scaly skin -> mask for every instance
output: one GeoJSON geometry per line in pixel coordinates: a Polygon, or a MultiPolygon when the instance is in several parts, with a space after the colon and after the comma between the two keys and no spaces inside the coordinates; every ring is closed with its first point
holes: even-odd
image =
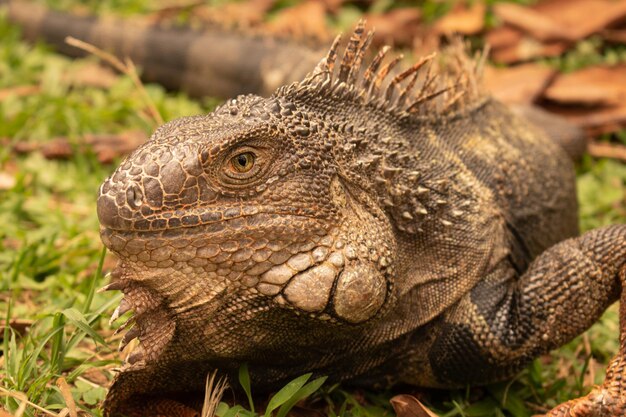
{"type": "MultiPolygon", "coordinates": [[[[145,145],[134,152],[101,187],[98,208],[103,243],[121,259],[109,288],[123,291],[125,297],[115,315],[134,310],[133,327],[124,335],[123,346],[135,337],[140,341],[110,389],[104,414],[145,415],[144,403],[157,415],[193,415],[194,410],[183,405],[189,393],[202,390],[206,373],[215,368],[230,375],[247,361],[254,384],[269,389],[307,371],[370,386],[402,382],[431,387],[455,387],[510,378],[534,357],[562,344],[588,328],[619,295],[626,257],[626,226],[598,229],[577,238],[577,211],[572,164],[563,149],[480,91],[471,64],[458,50],[434,78],[425,59],[387,82],[395,60],[381,67],[384,49],[366,70],[361,63],[371,38],[359,24],[336,68],[337,41],[313,72],[302,81],[279,89],[272,97],[240,96],[209,115],[180,119],[162,126],[145,145]]],[[[619,381],[623,348],[605,382],[617,407],[624,407],[624,394],[619,381]]],[[[571,416],[614,416],[611,411],[592,413],[573,412],[571,416]]],[[[597,396],[583,402],[596,411],[603,407],[597,396]]]]}

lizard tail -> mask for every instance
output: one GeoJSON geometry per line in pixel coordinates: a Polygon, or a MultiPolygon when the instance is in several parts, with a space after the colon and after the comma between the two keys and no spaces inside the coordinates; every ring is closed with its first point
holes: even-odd
{"type": "Polygon", "coordinates": [[[268,95],[282,85],[301,79],[320,59],[323,52],[282,39],[217,28],[202,31],[188,29],[163,27],[134,19],[101,18],[94,16],[85,16],[51,10],[28,1],[0,0],[0,6],[7,9],[8,19],[22,28],[23,35],[28,41],[43,40],[52,45],[58,52],[71,56],[83,56],[87,53],[65,43],[65,38],[69,36],[79,39],[122,58],[130,58],[142,71],[142,78],[149,82],[157,82],[169,89],[182,90],[195,97],[209,96],[226,98],[249,93],[268,95]]]}

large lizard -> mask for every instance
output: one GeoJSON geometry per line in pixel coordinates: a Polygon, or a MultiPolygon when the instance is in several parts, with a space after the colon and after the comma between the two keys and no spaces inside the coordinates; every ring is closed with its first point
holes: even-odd
{"type": "Polygon", "coordinates": [[[121,290],[125,296],[114,316],[133,310],[134,319],[122,342],[140,340],[109,391],[104,414],[195,415],[184,400],[185,393],[202,389],[207,372],[215,368],[227,374],[248,362],[253,381],[270,388],[307,371],[368,385],[402,382],[428,387],[450,388],[509,379],[534,357],[562,345],[589,327],[613,301],[622,298],[620,351],[610,364],[605,382],[585,397],[557,406],[547,416],[626,416],[625,381],[626,327],[626,225],[614,225],[578,235],[573,164],[558,144],[482,92],[474,66],[457,49],[441,70],[431,72],[427,57],[395,76],[391,71],[398,58],[385,62],[386,47],[367,66],[363,60],[372,36],[359,24],[336,65],[339,40],[305,79],[280,88],[269,97],[239,96],[208,115],[178,119],[157,129],[151,140],[132,153],[102,185],[97,203],[103,243],[121,259],[107,290],[121,290]]]}
{"type": "MultiPolygon", "coordinates": [[[[167,140],[147,145],[129,160],[145,161],[121,169],[118,180],[130,174],[139,184],[118,186],[119,214],[109,214],[108,220],[140,210],[142,217],[160,213],[158,232],[130,231],[127,221],[103,231],[110,247],[125,259],[109,289],[123,289],[127,295],[117,314],[133,307],[138,324],[125,336],[125,342],[139,335],[142,345],[117,379],[107,402],[107,413],[174,414],[196,413],[181,403],[159,399],[146,408],[145,399],[164,391],[174,398],[202,386],[205,373],[211,368],[234,369],[242,360],[261,365],[252,376],[271,385],[310,368],[337,378],[369,382],[401,380],[427,386],[448,387],[507,378],[533,356],[559,345],[587,327],[618,292],[617,270],[624,255],[622,227],[599,230],[541,251],[576,232],[570,168],[565,161],[547,163],[557,148],[494,102],[477,93],[456,103],[462,107],[415,116],[436,109],[425,92],[399,104],[398,95],[367,91],[357,74],[365,44],[359,37],[357,54],[344,57],[342,69],[332,77],[332,53],[313,76],[292,88],[281,89],[268,101],[243,97],[219,110],[212,118],[163,127],[157,138],[175,130],[188,131],[189,141],[178,138],[190,154],[167,148],[167,140]],[[235,132],[229,121],[249,125],[231,138],[233,146],[249,139],[249,130],[273,128],[266,139],[285,158],[285,141],[291,136],[291,170],[276,171],[277,160],[265,161],[252,151],[236,155],[244,165],[270,164],[279,175],[260,177],[267,185],[258,195],[272,195],[261,215],[259,202],[236,197],[241,191],[214,188],[215,174],[183,165],[189,179],[181,183],[182,170],[157,170],[183,162],[218,140],[219,132],[235,132]],[[568,324],[558,322],[588,297],[593,313],[568,324]],[[148,199],[158,184],[173,187],[169,200],[148,199]],[[452,172],[458,180],[453,192],[432,186],[452,172]],[[188,210],[194,211],[204,226],[180,223],[188,210]],[[291,188],[273,184],[293,184],[297,175],[315,189],[291,188]],[[598,287],[581,294],[586,272],[598,287]],[[340,307],[365,295],[379,296],[361,299],[361,308],[340,307]],[[226,271],[240,273],[234,285],[226,283],[226,271]],[[303,118],[312,119],[317,129],[301,126],[303,118]],[[144,155],[157,147],[161,160],[144,155]],[[304,131],[318,142],[301,141],[304,131]],[[321,145],[333,151],[322,159],[321,145]],[[232,228],[233,236],[223,237],[224,227],[232,228]],[[171,286],[163,279],[166,273],[175,278],[171,286]],[[142,248],[140,240],[159,236],[142,248]],[[237,208],[241,211],[229,221],[224,220],[237,208]],[[539,290],[537,286],[551,282],[556,285],[539,290]],[[197,186],[185,187],[196,176],[197,186]],[[284,352],[295,355],[284,363],[284,352]],[[479,195],[458,201],[466,193],[479,195]],[[316,124],[319,118],[335,125],[316,124]],[[241,249],[237,242],[253,242],[241,249]],[[150,333],[151,324],[162,328],[150,333]],[[204,321],[215,320],[202,330],[204,321]]],[[[117,21],[95,24],[93,19],[28,8],[12,3],[10,18],[25,25],[27,36],[43,35],[63,49],[61,40],[69,33],[131,56],[147,68],[147,77],[196,94],[266,93],[280,83],[298,78],[317,52],[269,39],[140,27],[117,21]],[[163,44],[178,52],[163,61],[163,44]],[[211,56],[198,53],[205,45],[213,46],[211,56]]],[[[606,383],[585,399],[554,409],[550,415],[617,415],[623,415],[621,392],[623,338],[620,353],[611,365],[606,383]]],[[[104,225],[110,204],[100,203],[104,225]]],[[[536,120],[546,116],[529,114],[536,120]]]]}

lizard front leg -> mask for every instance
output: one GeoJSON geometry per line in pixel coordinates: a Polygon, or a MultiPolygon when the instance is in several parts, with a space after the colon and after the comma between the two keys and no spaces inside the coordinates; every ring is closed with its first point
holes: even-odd
{"type": "Polygon", "coordinates": [[[506,258],[451,311],[443,318],[438,335],[431,348],[429,360],[434,377],[444,384],[453,385],[472,383],[483,383],[511,376],[536,356],[562,345],[591,326],[609,305],[621,296],[620,329],[620,350],[610,365],[604,384],[585,397],[563,404],[546,414],[551,417],[613,417],[626,416],[626,225],[617,225],[591,231],[577,238],[569,239],[554,246],[538,256],[520,277],[506,258]]]}

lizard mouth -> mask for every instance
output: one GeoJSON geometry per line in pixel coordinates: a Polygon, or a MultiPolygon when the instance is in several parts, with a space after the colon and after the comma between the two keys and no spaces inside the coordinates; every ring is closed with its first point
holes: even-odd
{"type": "MultiPolygon", "coordinates": [[[[208,323],[222,303],[223,291],[238,291],[243,287],[253,288],[270,298],[276,294],[272,291],[279,286],[275,281],[283,276],[269,269],[286,262],[297,253],[312,251],[315,246],[331,246],[333,239],[322,239],[328,234],[326,224],[309,216],[273,213],[258,213],[217,221],[201,226],[158,231],[117,230],[103,227],[101,233],[102,242],[122,260],[111,274],[111,282],[102,290],[120,290],[125,295],[111,317],[111,323],[132,311],[132,316],[116,330],[117,334],[126,331],[120,342],[120,350],[135,346],[126,360],[133,367],[159,360],[176,334],[189,332],[189,318],[201,317],[208,323]],[[267,284],[261,275],[267,272],[267,284]],[[131,343],[133,339],[139,340],[139,344],[131,343]]],[[[301,262],[291,261],[295,269],[304,269],[301,262]]]]}
{"type": "Polygon", "coordinates": [[[188,228],[206,227],[217,223],[230,222],[246,222],[244,219],[260,217],[269,222],[274,216],[290,216],[316,218],[320,215],[312,208],[264,206],[251,205],[247,206],[213,206],[209,207],[203,206],[174,209],[154,209],[143,203],[132,210],[125,206],[118,206],[116,201],[110,195],[102,195],[98,198],[97,211],[99,221],[103,229],[119,232],[157,232],[188,228]]]}

